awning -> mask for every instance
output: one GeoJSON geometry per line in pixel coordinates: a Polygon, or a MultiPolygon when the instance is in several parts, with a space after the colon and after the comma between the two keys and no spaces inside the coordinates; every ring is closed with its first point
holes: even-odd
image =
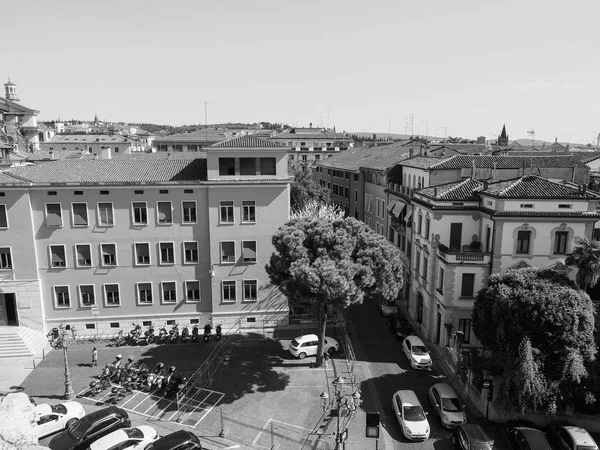
{"type": "Polygon", "coordinates": [[[409,223],[413,211],[412,208],[407,210],[407,213],[404,220],[406,222],[404,223],[409,223]]]}
{"type": "Polygon", "coordinates": [[[390,213],[398,217],[400,217],[401,214],[405,207],[407,206],[406,203],[398,201],[396,201],[390,213]]]}

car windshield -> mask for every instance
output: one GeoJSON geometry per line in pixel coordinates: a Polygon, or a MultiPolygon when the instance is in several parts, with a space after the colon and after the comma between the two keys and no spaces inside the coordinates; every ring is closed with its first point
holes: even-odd
{"type": "Polygon", "coordinates": [[[426,355],[429,353],[426,347],[421,345],[413,345],[412,349],[412,353],[416,355],[426,355]]]}
{"type": "Polygon", "coordinates": [[[128,438],[133,439],[143,439],[144,436],[142,431],[137,428],[130,428],[122,430],[126,433],[126,434],[128,438]]]}
{"type": "Polygon", "coordinates": [[[457,398],[442,398],[442,410],[448,412],[460,412],[463,410],[462,406],[457,398]]]}
{"type": "Polygon", "coordinates": [[[403,416],[406,421],[421,421],[425,419],[425,416],[423,410],[420,406],[406,406],[403,408],[404,412],[403,416]]]}
{"type": "Polygon", "coordinates": [[[295,338],[293,341],[292,339],[291,345],[294,347],[298,347],[300,345],[298,341],[295,338]]]}
{"type": "Polygon", "coordinates": [[[51,411],[54,413],[63,414],[63,415],[67,413],[67,410],[65,406],[61,404],[56,404],[51,407],[51,411]]]}
{"type": "Polygon", "coordinates": [[[90,426],[90,424],[84,418],[71,425],[68,429],[69,434],[75,439],[80,440],[85,433],[86,433],[90,426]]]}

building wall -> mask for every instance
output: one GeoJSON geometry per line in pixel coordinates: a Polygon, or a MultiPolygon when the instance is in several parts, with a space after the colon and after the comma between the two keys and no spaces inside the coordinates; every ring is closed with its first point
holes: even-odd
{"type": "Polygon", "coordinates": [[[55,152],[66,151],[70,152],[77,151],[88,152],[94,154],[99,154],[107,148],[111,149],[113,153],[117,153],[121,154],[130,152],[132,148],[131,143],[127,141],[116,143],[118,142],[109,141],[87,142],[83,140],[80,142],[55,142],[49,141],[40,143],[40,150],[49,152],[51,151],[55,152]]]}

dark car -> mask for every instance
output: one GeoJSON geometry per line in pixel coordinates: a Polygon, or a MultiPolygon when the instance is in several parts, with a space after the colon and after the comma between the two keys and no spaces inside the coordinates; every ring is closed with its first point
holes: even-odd
{"type": "Polygon", "coordinates": [[[456,449],[465,450],[492,450],[493,443],[482,429],[478,425],[466,423],[468,424],[462,424],[457,426],[454,431],[451,439],[456,449]]]}
{"type": "Polygon", "coordinates": [[[197,436],[190,432],[185,430],[180,430],[160,438],[145,448],[145,450],[202,450],[202,446],[197,436]]]}
{"type": "Polygon", "coordinates": [[[411,325],[407,321],[396,314],[388,316],[388,322],[390,330],[396,339],[401,341],[407,336],[413,334],[413,330],[411,325]]]}
{"type": "Polygon", "coordinates": [[[116,406],[111,406],[83,416],[79,421],[53,438],[47,446],[53,450],[81,450],[85,449],[94,441],[118,429],[132,426],[127,412],[116,406]]]}
{"type": "Polygon", "coordinates": [[[533,449],[538,450],[552,450],[545,433],[537,429],[529,427],[509,427],[503,430],[509,444],[513,450],[529,450],[533,449]]]}

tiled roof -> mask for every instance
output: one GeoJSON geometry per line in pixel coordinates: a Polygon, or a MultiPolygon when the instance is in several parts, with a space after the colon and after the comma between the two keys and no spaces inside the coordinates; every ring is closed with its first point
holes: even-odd
{"type": "Polygon", "coordinates": [[[7,184],[22,184],[26,182],[24,181],[19,178],[12,176],[8,173],[4,172],[0,172],[0,184],[4,185],[7,184]]]}
{"type": "Polygon", "coordinates": [[[476,189],[481,190],[483,183],[471,178],[463,180],[449,183],[432,187],[423,188],[417,191],[418,193],[436,200],[451,200],[455,201],[462,200],[478,200],[479,198],[475,191],[476,189]]]}
{"type": "Polygon", "coordinates": [[[225,140],[225,134],[226,130],[220,129],[203,129],[188,133],[182,133],[165,136],[157,136],[154,141],[154,144],[167,143],[171,142],[175,143],[180,142],[188,142],[192,143],[197,142],[213,142],[225,140]]]}
{"type": "Polygon", "coordinates": [[[354,147],[338,153],[331,157],[315,163],[315,165],[330,168],[342,169],[352,171],[357,171],[362,167],[378,169],[384,170],[391,167],[406,158],[409,149],[398,143],[383,146],[369,147],[354,147]]]}
{"type": "Polygon", "coordinates": [[[264,139],[251,135],[246,135],[213,144],[211,147],[245,148],[284,148],[285,146],[279,143],[264,139]]]}
{"type": "Polygon", "coordinates": [[[578,217],[583,218],[600,218],[600,212],[593,211],[577,212],[546,212],[524,211],[495,211],[491,213],[495,216],[505,216],[528,217],[557,217],[574,218],[578,217]]]}
{"type": "Polygon", "coordinates": [[[58,134],[48,141],[48,144],[73,143],[91,144],[92,143],[127,143],[128,141],[125,137],[118,135],[94,134],[58,134]]]}
{"type": "Polygon", "coordinates": [[[108,160],[65,160],[34,166],[11,168],[4,173],[32,183],[79,183],[84,184],[88,183],[113,184],[143,182],[151,183],[160,182],[184,182],[205,181],[207,174],[205,159],[199,158],[191,160],[177,159],[169,160],[156,159],[108,160]]]}
{"type": "Polygon", "coordinates": [[[576,158],[584,164],[595,160],[599,158],[600,158],[600,152],[595,151],[589,152],[581,151],[583,152],[568,152],[575,158],[576,158]]]}
{"type": "Polygon", "coordinates": [[[431,151],[437,151],[443,149],[447,149],[466,155],[472,155],[478,153],[484,153],[500,149],[501,148],[495,145],[481,144],[455,144],[446,143],[442,144],[432,144],[430,150],[431,151]]]}
{"type": "Polygon", "coordinates": [[[419,156],[412,158],[408,159],[402,162],[402,166],[418,168],[427,169],[436,165],[443,161],[447,160],[447,159],[435,157],[428,157],[419,156]]]}
{"type": "MultiPolygon", "coordinates": [[[[477,168],[493,168],[495,163],[497,169],[518,168],[535,166],[539,168],[570,168],[574,167],[585,168],[586,166],[574,157],[567,155],[555,155],[549,154],[542,156],[467,156],[456,155],[440,161],[436,164],[431,164],[426,168],[435,169],[455,169],[472,167],[474,161],[477,168]]],[[[408,165],[404,162],[403,165],[408,165]]]]}
{"type": "Polygon", "coordinates": [[[287,141],[300,140],[321,140],[344,141],[350,142],[353,139],[343,134],[330,131],[320,132],[316,129],[312,129],[312,132],[292,133],[288,132],[284,132],[274,136],[269,139],[272,140],[283,140],[287,141]]]}
{"type": "Polygon", "coordinates": [[[494,197],[505,198],[517,198],[521,199],[534,198],[575,199],[586,199],[600,198],[600,194],[587,190],[584,192],[580,187],[575,184],[560,180],[551,180],[536,176],[525,176],[519,178],[491,183],[481,192],[494,197]]]}

